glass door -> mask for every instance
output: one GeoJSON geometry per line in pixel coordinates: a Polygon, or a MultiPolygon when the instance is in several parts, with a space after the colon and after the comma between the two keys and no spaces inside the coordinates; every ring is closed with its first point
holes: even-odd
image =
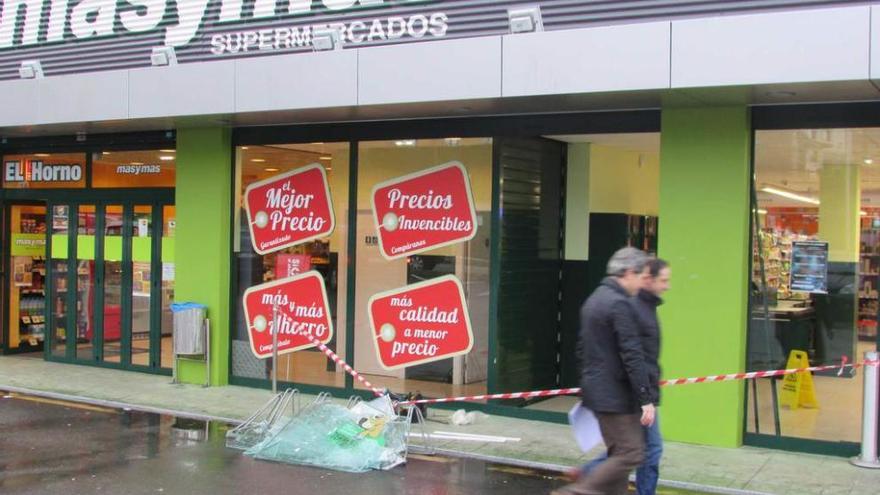
{"type": "Polygon", "coordinates": [[[8,204],[3,221],[9,227],[6,237],[5,252],[9,253],[8,264],[4,271],[7,276],[3,277],[3,291],[6,295],[6,322],[3,341],[5,353],[23,353],[43,351],[46,327],[45,323],[46,245],[46,204],[8,204]]]}
{"type": "Polygon", "coordinates": [[[66,361],[93,362],[127,369],[154,370],[171,367],[171,328],[170,305],[173,298],[173,253],[174,207],[163,203],[109,201],[87,204],[50,204],[51,239],[49,275],[51,346],[48,355],[52,358],[66,361]]]}

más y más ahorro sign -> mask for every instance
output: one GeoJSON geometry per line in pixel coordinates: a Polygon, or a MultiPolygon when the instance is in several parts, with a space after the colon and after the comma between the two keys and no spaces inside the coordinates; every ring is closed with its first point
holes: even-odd
{"type": "Polygon", "coordinates": [[[406,37],[419,38],[429,36],[439,37],[446,35],[448,18],[443,12],[415,13],[411,15],[387,16],[390,8],[431,3],[432,0],[256,0],[249,4],[242,0],[89,0],[4,0],[0,12],[0,50],[30,47],[47,43],[64,43],[110,36],[119,37],[136,34],[159,33],[163,45],[178,47],[189,45],[207,24],[212,24],[211,53],[218,54],[241,51],[292,48],[311,45],[312,31],[320,27],[339,30],[343,43],[362,43],[366,41],[389,40],[406,37]],[[277,25],[250,30],[232,29],[232,25],[244,21],[249,24],[309,15],[323,14],[318,23],[292,26],[277,25]],[[367,10],[377,18],[351,20],[349,14],[367,10]],[[230,32],[213,32],[226,25],[230,25],[230,32]]]}

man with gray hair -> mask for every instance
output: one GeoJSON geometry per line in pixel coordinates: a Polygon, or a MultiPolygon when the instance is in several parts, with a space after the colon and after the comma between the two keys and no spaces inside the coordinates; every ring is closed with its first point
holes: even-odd
{"type": "Polygon", "coordinates": [[[581,308],[581,327],[578,348],[583,367],[581,382],[583,406],[592,410],[596,415],[607,450],[608,458],[577,481],[554,492],[559,495],[617,495],[626,493],[629,473],[641,464],[644,453],[644,433],[642,427],[653,425],[655,410],[651,400],[650,387],[635,310],[630,300],[643,286],[649,257],[638,249],[628,247],[618,250],[611,258],[608,264],[606,277],[581,308]]]}

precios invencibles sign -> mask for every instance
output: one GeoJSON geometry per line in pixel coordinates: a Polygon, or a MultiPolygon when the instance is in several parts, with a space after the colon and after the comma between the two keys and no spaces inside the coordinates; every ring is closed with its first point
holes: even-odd
{"type": "Polygon", "coordinates": [[[163,44],[176,47],[185,46],[196,40],[199,30],[211,23],[210,52],[216,54],[310,47],[314,29],[330,27],[339,31],[343,42],[355,44],[404,38],[442,37],[446,34],[448,19],[443,12],[431,12],[408,15],[388,15],[393,7],[426,4],[433,0],[256,0],[252,3],[240,0],[89,0],[4,0],[0,15],[0,50],[22,48],[49,43],[63,43],[111,36],[118,37],[135,34],[160,33],[163,44]],[[359,20],[344,20],[302,25],[302,17],[311,14],[324,14],[323,20],[330,16],[358,13],[362,11],[376,18],[359,20]],[[242,22],[253,23],[285,18],[301,22],[296,26],[273,24],[271,28],[248,30],[235,30],[231,25],[242,22]],[[217,28],[229,24],[229,32],[216,32],[217,28]]]}

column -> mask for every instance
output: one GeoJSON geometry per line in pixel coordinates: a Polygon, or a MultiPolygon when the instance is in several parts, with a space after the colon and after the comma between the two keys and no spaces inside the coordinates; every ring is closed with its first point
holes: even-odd
{"type": "MultiPolygon", "coordinates": [[[[231,134],[229,129],[216,128],[181,129],[177,131],[177,153],[176,200],[177,218],[175,256],[176,265],[175,300],[198,302],[208,306],[208,316],[211,322],[211,361],[208,366],[213,386],[228,384],[230,332],[230,239],[232,204],[232,177],[231,134]]],[[[180,361],[178,369],[179,380],[190,383],[204,383],[205,366],[199,363],[180,361]]]]}
{"type": "MultiPolygon", "coordinates": [[[[745,363],[749,271],[749,162],[751,133],[747,106],[664,109],[662,115],[659,226],[659,256],[671,262],[673,287],[661,308],[662,346],[661,364],[664,378],[692,377],[743,371],[745,363]]],[[[742,444],[744,397],[742,382],[725,382],[662,388],[662,431],[667,440],[731,447],[742,444]]]]}

